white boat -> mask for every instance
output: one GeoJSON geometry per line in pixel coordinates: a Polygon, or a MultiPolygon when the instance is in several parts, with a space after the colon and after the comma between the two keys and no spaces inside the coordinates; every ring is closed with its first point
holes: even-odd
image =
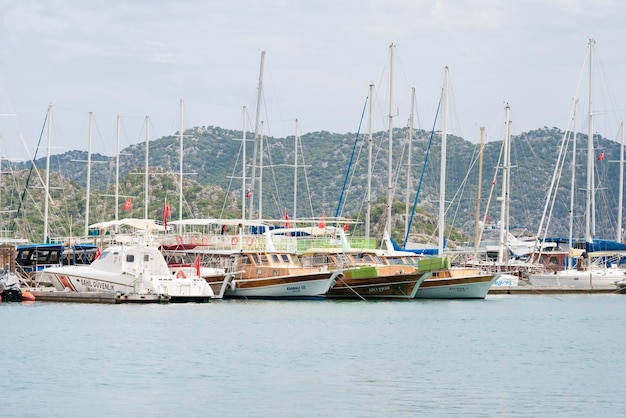
{"type": "Polygon", "coordinates": [[[536,287],[584,288],[587,289],[599,289],[603,288],[616,289],[616,282],[618,282],[626,280],[626,270],[614,264],[610,267],[603,265],[599,265],[592,262],[590,266],[579,266],[578,268],[551,272],[537,273],[529,275],[529,284],[536,287]]]}
{"type": "Polygon", "coordinates": [[[193,268],[180,270],[175,273],[170,272],[163,256],[158,249],[143,245],[133,245],[129,246],[115,246],[105,249],[96,260],[87,266],[71,266],[53,267],[43,270],[42,274],[58,291],[89,292],[112,292],[142,294],[162,294],[170,297],[170,302],[185,302],[189,301],[204,302],[215,296],[213,291],[206,281],[196,275],[193,268]]]}

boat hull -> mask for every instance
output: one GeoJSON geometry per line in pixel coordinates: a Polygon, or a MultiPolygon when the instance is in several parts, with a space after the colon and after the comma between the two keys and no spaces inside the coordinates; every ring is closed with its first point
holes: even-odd
{"type": "Polygon", "coordinates": [[[367,299],[371,298],[384,299],[410,299],[414,298],[417,290],[426,277],[423,272],[388,276],[366,277],[344,277],[337,279],[336,283],[328,292],[326,298],[354,298],[367,299]]]}
{"type": "Polygon", "coordinates": [[[68,291],[81,293],[92,292],[107,292],[127,294],[162,294],[170,297],[170,302],[208,302],[213,296],[213,291],[203,279],[195,278],[178,278],[174,276],[156,277],[137,277],[127,274],[121,274],[98,271],[94,271],[89,267],[72,267],[48,268],[41,273],[52,285],[57,291],[68,291]]]}
{"type": "Polygon", "coordinates": [[[571,270],[565,270],[551,273],[533,274],[529,276],[529,285],[536,287],[546,287],[579,288],[583,289],[598,288],[607,288],[616,289],[615,283],[620,281],[626,279],[626,271],[616,268],[608,268],[606,269],[594,269],[585,271],[571,270]]]}
{"type": "Polygon", "coordinates": [[[484,299],[487,295],[492,285],[498,278],[500,274],[474,274],[472,275],[463,275],[453,276],[441,275],[439,276],[433,275],[425,280],[418,289],[415,298],[432,299],[484,299]]]}
{"type": "Polygon", "coordinates": [[[278,298],[288,299],[295,298],[319,298],[325,295],[333,284],[340,273],[335,271],[328,271],[315,273],[296,275],[246,279],[232,279],[224,292],[224,298],[269,298],[273,299],[278,298]]]}

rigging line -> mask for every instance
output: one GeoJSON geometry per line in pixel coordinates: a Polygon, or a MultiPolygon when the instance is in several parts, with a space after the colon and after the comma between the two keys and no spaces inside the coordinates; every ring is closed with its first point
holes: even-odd
{"type": "Polygon", "coordinates": [[[346,185],[348,180],[354,157],[356,148],[358,142],[362,124],[367,106],[368,101],[370,96],[366,97],[361,116],[358,127],[357,133],[354,141],[351,155],[345,177],[343,185],[337,207],[335,214],[335,218],[339,216],[340,211],[343,201],[344,194],[346,189],[346,185]]]}
{"type": "Polygon", "coordinates": [[[575,114],[575,101],[572,106],[568,120],[568,125],[561,142],[560,150],[558,155],[550,185],[547,193],[546,200],[539,225],[537,233],[537,240],[539,240],[543,230],[544,240],[546,239],[549,219],[546,220],[546,215],[548,208],[549,203],[552,198],[552,193],[556,194],[556,190],[554,189],[554,185],[556,181],[555,177],[556,177],[559,164],[561,158],[565,159],[565,155],[564,144],[565,140],[570,128],[570,124],[575,114]],[[546,222],[546,226],[545,229],[543,228],[544,222],[546,222]]]}
{"type": "MultiPolygon", "coordinates": [[[[303,167],[305,182],[309,203],[310,216],[313,217],[314,215],[311,191],[309,181],[307,167],[304,156],[304,151],[302,143],[302,138],[300,135],[298,138],[298,142],[300,146],[300,154],[302,158],[303,167]]],[[[297,148],[296,151],[297,153],[297,148]]]]}
{"type": "Polygon", "coordinates": [[[477,143],[473,150],[473,154],[470,160],[470,164],[467,170],[466,169],[466,174],[459,187],[452,198],[449,206],[445,213],[447,216],[448,211],[452,209],[452,202],[456,202],[456,211],[454,212],[454,216],[451,220],[450,224],[454,225],[461,209],[462,197],[464,193],[468,183],[470,174],[478,161],[478,155],[477,151],[480,147],[477,143]]]}
{"type": "Polygon", "coordinates": [[[46,125],[46,123],[49,123],[49,118],[50,112],[46,112],[46,116],[44,119],[41,130],[35,153],[31,161],[32,164],[27,177],[22,193],[14,220],[11,226],[11,232],[14,232],[15,225],[15,219],[20,216],[23,202],[29,186],[31,177],[33,170],[36,170],[36,163],[37,153],[42,140],[46,125]]]}
{"type": "MultiPolygon", "coordinates": [[[[223,218],[227,203],[227,201],[230,195],[233,182],[235,178],[235,173],[237,169],[239,162],[240,156],[242,156],[243,147],[246,145],[244,141],[241,141],[241,143],[237,157],[233,165],[232,172],[229,180],[228,187],[224,196],[223,202],[219,217],[223,218]]],[[[243,161],[243,168],[242,172],[245,171],[245,161],[243,161]]],[[[246,204],[243,201],[242,204],[246,204]]]]}
{"type": "Polygon", "coordinates": [[[504,141],[502,141],[496,167],[491,185],[490,191],[487,199],[487,203],[485,208],[484,215],[481,220],[483,222],[483,226],[479,232],[478,243],[480,243],[482,239],[483,234],[488,218],[489,211],[497,183],[497,180],[501,166],[504,152],[504,141]]]}
{"type": "Polygon", "coordinates": [[[424,176],[425,171],[427,164],[430,151],[433,141],[436,125],[440,110],[443,97],[442,95],[438,104],[437,109],[430,136],[428,145],[425,153],[425,157],[420,178],[415,196],[411,214],[408,225],[406,234],[403,245],[406,246],[414,217],[419,195],[421,188],[424,176]]]}

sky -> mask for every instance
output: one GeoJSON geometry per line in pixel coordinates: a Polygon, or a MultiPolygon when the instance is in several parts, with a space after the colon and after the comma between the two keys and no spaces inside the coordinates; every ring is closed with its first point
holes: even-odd
{"type": "MultiPolygon", "coordinates": [[[[372,129],[387,130],[391,113],[393,127],[405,127],[411,112],[411,90],[415,88],[415,128],[430,130],[433,126],[446,65],[450,76],[450,101],[449,132],[477,143],[480,127],[485,127],[488,141],[502,139],[505,104],[510,104],[513,135],[545,126],[567,129],[575,99],[585,100],[583,70],[589,57],[589,38],[595,39],[594,57],[599,63],[597,74],[606,79],[606,107],[598,111],[621,120],[626,87],[623,76],[626,65],[626,2],[614,0],[344,0],[340,1],[252,0],[0,0],[0,155],[11,160],[44,156],[49,137],[51,154],[79,149],[111,155],[131,144],[175,134],[181,127],[214,126],[254,132],[262,50],[264,54],[261,117],[264,135],[281,137],[324,130],[339,133],[368,132],[369,112],[364,110],[370,84],[374,84],[372,129]],[[50,133],[42,127],[50,104],[52,118],[50,133]],[[90,142],[89,111],[93,114],[90,142]]],[[[612,140],[618,129],[619,122],[595,129],[612,140]]]]}

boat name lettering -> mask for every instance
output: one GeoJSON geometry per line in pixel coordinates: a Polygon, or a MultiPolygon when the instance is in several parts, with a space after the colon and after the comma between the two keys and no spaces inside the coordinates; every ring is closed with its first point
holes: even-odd
{"type": "Polygon", "coordinates": [[[289,286],[285,289],[288,291],[300,291],[306,289],[306,286],[304,285],[300,285],[296,286],[289,286]]]}
{"type": "Polygon", "coordinates": [[[99,289],[109,291],[115,291],[115,288],[113,284],[101,282],[99,281],[88,279],[81,278],[77,280],[79,281],[79,283],[83,286],[95,289],[99,289]]]}
{"type": "Polygon", "coordinates": [[[371,293],[376,292],[383,292],[389,290],[390,290],[390,286],[378,286],[380,287],[375,287],[369,288],[369,292],[371,293]]]}

